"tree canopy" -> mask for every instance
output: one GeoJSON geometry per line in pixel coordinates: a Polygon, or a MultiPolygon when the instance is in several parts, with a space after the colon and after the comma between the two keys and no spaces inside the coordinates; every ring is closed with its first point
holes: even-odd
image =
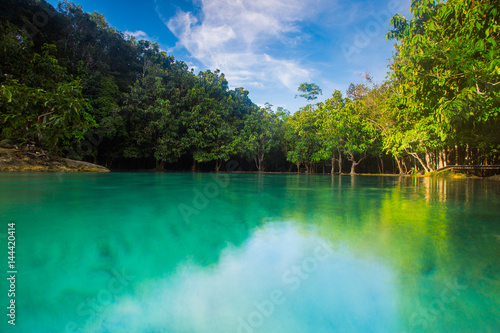
{"type": "Polygon", "coordinates": [[[428,172],[450,164],[500,164],[500,95],[499,8],[496,0],[414,0],[411,5],[412,19],[397,14],[390,20],[387,38],[394,42],[395,52],[389,66],[390,74],[385,82],[375,83],[368,73],[363,73],[364,83],[350,83],[344,94],[338,90],[322,102],[314,104],[323,91],[316,83],[300,83],[296,97],[304,97],[308,104],[299,110],[272,109],[272,105],[258,106],[250,100],[248,90],[242,87],[232,89],[224,74],[216,69],[196,73],[185,63],[162,51],[156,43],[127,36],[109,25],[102,14],[84,12],[81,6],[65,1],[54,8],[43,0],[5,0],[0,5],[0,142],[25,147],[39,147],[51,153],[104,164],[109,167],[135,169],[139,168],[209,170],[219,170],[232,158],[249,170],[294,171],[343,173],[347,166],[351,172],[428,172]],[[48,13],[51,18],[42,24],[28,24],[36,12],[48,13]]]}

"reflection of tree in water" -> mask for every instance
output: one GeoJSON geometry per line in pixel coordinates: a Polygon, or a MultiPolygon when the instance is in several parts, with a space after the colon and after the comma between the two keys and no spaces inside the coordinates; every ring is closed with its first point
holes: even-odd
{"type": "Polygon", "coordinates": [[[328,180],[328,184],[310,182],[318,189],[312,193],[304,192],[296,193],[302,198],[288,209],[294,220],[304,224],[320,225],[320,234],[325,235],[337,244],[346,243],[358,256],[378,258],[391,264],[399,278],[400,290],[399,297],[402,325],[408,325],[411,316],[425,311],[440,298],[440,293],[456,280],[458,284],[467,286],[453,302],[448,303],[428,322],[428,329],[442,331],[449,327],[467,327],[476,317],[488,327],[494,327],[500,315],[496,307],[500,302],[500,295],[498,274],[500,267],[495,259],[499,253],[499,243],[494,234],[500,235],[498,223],[494,223],[498,218],[498,192],[493,185],[476,179],[411,178],[396,178],[392,177],[374,182],[374,177],[334,177],[328,180]],[[328,187],[331,192],[322,192],[328,187]]]}

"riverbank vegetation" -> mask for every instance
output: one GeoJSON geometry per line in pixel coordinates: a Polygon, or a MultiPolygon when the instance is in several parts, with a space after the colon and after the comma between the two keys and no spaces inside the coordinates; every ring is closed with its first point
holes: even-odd
{"type": "Polygon", "coordinates": [[[389,23],[387,38],[396,43],[386,82],[374,83],[368,73],[364,84],[351,84],[344,94],[337,90],[325,102],[314,103],[322,90],[315,83],[303,83],[298,90],[298,97],[304,97],[309,104],[299,110],[272,109],[271,105],[260,107],[253,103],[244,87],[230,89],[223,73],[216,69],[194,73],[187,64],[160,50],[156,43],[127,36],[110,26],[101,14],[84,12],[81,6],[62,1],[56,9],[44,1],[8,0],[0,4],[0,138],[4,145],[34,146],[65,157],[90,161],[117,169],[221,170],[233,159],[245,170],[269,171],[410,173],[430,172],[450,164],[475,165],[500,164],[500,91],[499,10],[495,0],[412,1],[412,20],[396,14],[389,23]]]}

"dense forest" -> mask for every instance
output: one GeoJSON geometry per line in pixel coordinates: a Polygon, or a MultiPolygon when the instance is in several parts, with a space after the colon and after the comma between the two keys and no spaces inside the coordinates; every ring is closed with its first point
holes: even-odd
{"type": "Polygon", "coordinates": [[[0,10],[0,142],[26,149],[40,149],[52,154],[99,163],[113,169],[225,170],[233,159],[242,170],[259,171],[410,173],[429,172],[450,164],[484,165],[500,163],[500,93],[499,10],[497,0],[412,0],[412,20],[396,14],[388,24],[387,38],[396,46],[386,82],[374,83],[368,73],[364,84],[351,84],[344,93],[335,90],[325,102],[315,102],[322,89],[312,82],[298,86],[298,97],[303,97],[310,103],[299,110],[272,109],[271,104],[261,108],[252,102],[244,88],[230,89],[223,73],[216,69],[194,73],[185,63],[161,51],[156,43],[130,37],[110,26],[101,14],[84,12],[81,6],[64,1],[54,8],[43,0],[1,0],[0,10]]]}

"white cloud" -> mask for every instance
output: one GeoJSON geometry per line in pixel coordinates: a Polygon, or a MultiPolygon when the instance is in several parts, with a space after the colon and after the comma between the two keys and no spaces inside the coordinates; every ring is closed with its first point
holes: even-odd
{"type": "Polygon", "coordinates": [[[302,230],[262,228],[258,230],[239,248],[229,246],[221,252],[218,262],[208,267],[201,267],[187,263],[181,263],[175,273],[156,280],[149,279],[136,284],[134,293],[121,295],[99,312],[99,316],[88,320],[82,332],[117,332],[124,331],[141,332],[147,331],[184,332],[311,332],[311,320],[317,320],[316,331],[324,331],[334,323],[339,332],[352,332],[354,327],[351,318],[355,318],[357,328],[369,328],[373,331],[393,331],[397,310],[395,300],[396,287],[394,274],[390,267],[372,260],[355,257],[348,248],[340,246],[333,248],[317,235],[302,230]],[[254,324],[252,313],[266,315],[258,325],[240,324],[243,320],[254,324]],[[277,291],[283,301],[272,303],[267,299],[277,291]],[[305,269],[296,273],[297,266],[305,269]],[[323,320],[327,314],[330,322],[323,320]],[[303,274],[307,266],[307,274],[303,274]]]}
{"type": "Polygon", "coordinates": [[[173,48],[171,48],[165,45],[158,42],[158,38],[149,36],[147,33],[141,30],[133,31],[126,30],[124,33],[125,37],[129,39],[133,37],[134,38],[138,41],[139,40],[145,40],[156,43],[158,44],[160,52],[164,52],[168,54],[170,54],[173,52],[173,48]]]}
{"type": "Polygon", "coordinates": [[[192,12],[178,11],[176,15],[167,21],[159,14],[168,27],[178,39],[178,47],[183,47],[195,58],[208,68],[219,69],[224,72],[231,86],[260,86],[272,84],[280,84],[294,91],[299,84],[310,79],[313,73],[311,69],[288,57],[287,47],[292,47],[295,42],[304,37],[299,28],[299,24],[322,10],[321,1],[317,0],[307,2],[300,0],[201,0],[201,13],[195,16],[192,12]],[[276,54],[280,52],[276,45],[282,48],[282,56],[273,56],[269,53],[276,54]]]}
{"type": "Polygon", "coordinates": [[[125,36],[133,37],[138,40],[151,40],[151,39],[144,31],[140,30],[134,31],[129,31],[127,30],[124,32],[125,36]]]}

